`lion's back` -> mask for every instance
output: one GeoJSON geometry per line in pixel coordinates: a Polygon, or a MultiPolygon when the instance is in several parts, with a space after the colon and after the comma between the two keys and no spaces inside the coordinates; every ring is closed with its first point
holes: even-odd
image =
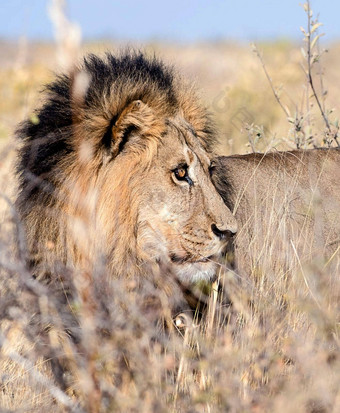
{"type": "Polygon", "coordinates": [[[249,269],[250,265],[253,269],[259,265],[264,267],[268,264],[290,267],[295,260],[306,262],[311,260],[329,258],[339,249],[340,233],[340,149],[329,149],[301,150],[263,154],[256,154],[226,157],[221,157],[216,173],[217,187],[225,201],[235,214],[240,226],[236,242],[236,255],[240,267],[249,269]]]}

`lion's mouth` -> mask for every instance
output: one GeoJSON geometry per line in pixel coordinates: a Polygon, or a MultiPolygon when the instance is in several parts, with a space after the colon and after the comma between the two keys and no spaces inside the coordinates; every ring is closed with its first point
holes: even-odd
{"type": "Polygon", "coordinates": [[[178,255],[174,253],[169,256],[174,265],[175,274],[177,275],[178,279],[185,283],[189,283],[198,281],[202,280],[210,282],[214,280],[216,276],[217,270],[217,255],[211,255],[207,257],[195,257],[188,255],[178,255]]]}
{"type": "Polygon", "coordinates": [[[198,259],[191,256],[187,254],[188,255],[182,256],[177,255],[174,253],[170,255],[170,260],[174,263],[179,264],[183,264],[192,263],[190,264],[199,263],[203,263],[212,261],[214,258],[214,256],[212,255],[208,257],[202,257],[198,259]]]}

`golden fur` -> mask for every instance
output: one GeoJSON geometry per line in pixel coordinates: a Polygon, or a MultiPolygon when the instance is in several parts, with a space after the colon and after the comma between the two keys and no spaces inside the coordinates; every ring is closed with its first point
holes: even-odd
{"type": "Polygon", "coordinates": [[[185,282],[201,278],[209,280],[214,276],[217,266],[216,262],[230,235],[236,232],[236,222],[211,182],[209,170],[212,156],[211,148],[214,141],[214,131],[209,116],[191,87],[184,84],[174,72],[155,59],[147,59],[142,55],[133,53],[117,57],[109,55],[104,60],[94,56],[86,58],[80,68],[69,76],[62,76],[49,86],[45,105],[37,113],[39,123],[26,122],[18,132],[23,139],[19,169],[22,184],[17,204],[26,229],[29,248],[36,277],[42,274],[60,272],[59,265],[91,271],[100,264],[105,264],[113,276],[144,275],[149,271],[149,264],[166,264],[185,282]],[[189,178],[182,181],[176,179],[175,172],[180,167],[185,167],[189,178]]]}
{"type": "Polygon", "coordinates": [[[237,220],[239,228],[234,247],[236,264],[240,273],[260,274],[274,269],[285,274],[297,265],[299,269],[307,263],[319,264],[336,267],[339,263],[340,235],[340,148],[324,149],[302,150],[224,157],[219,158],[213,174],[213,179],[218,190],[237,220]]]}

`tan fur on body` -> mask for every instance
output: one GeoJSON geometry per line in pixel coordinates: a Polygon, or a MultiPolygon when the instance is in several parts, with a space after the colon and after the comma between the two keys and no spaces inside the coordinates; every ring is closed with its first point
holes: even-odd
{"type": "Polygon", "coordinates": [[[340,240],[340,149],[317,149],[313,150],[302,150],[224,157],[219,157],[213,176],[216,185],[224,200],[235,216],[239,225],[239,229],[235,242],[235,253],[236,265],[241,273],[259,273],[273,269],[285,272],[296,265],[300,267],[306,263],[315,262],[322,262],[328,265],[338,265],[340,240]]]}

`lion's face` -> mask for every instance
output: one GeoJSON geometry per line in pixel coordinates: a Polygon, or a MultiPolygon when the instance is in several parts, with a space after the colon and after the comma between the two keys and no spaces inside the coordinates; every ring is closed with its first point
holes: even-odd
{"type": "Polygon", "coordinates": [[[146,177],[146,191],[141,208],[141,221],[146,223],[138,235],[138,241],[148,247],[149,239],[154,237],[154,243],[151,247],[154,251],[155,255],[165,253],[172,263],[177,274],[185,281],[196,279],[211,279],[216,272],[218,257],[232,234],[236,232],[236,221],[213,186],[210,177],[211,161],[207,153],[203,150],[189,125],[182,121],[168,122],[167,132],[162,138],[154,165],[146,177]]]}
{"type": "MultiPolygon", "coordinates": [[[[125,212],[135,210],[135,216],[130,219],[136,241],[136,251],[141,261],[167,262],[182,281],[188,282],[200,279],[211,280],[216,273],[219,257],[237,228],[235,219],[212,184],[210,177],[212,166],[210,157],[200,144],[191,125],[181,117],[166,120],[165,129],[157,139],[157,143],[152,150],[152,143],[143,149],[144,153],[137,155],[136,149],[141,141],[147,139],[136,134],[131,134],[123,152],[117,156],[113,163],[111,171],[105,178],[106,183],[121,181],[118,186],[107,187],[105,193],[111,192],[107,199],[123,202],[127,201],[125,212]],[[144,161],[146,157],[145,151],[153,153],[147,165],[144,161]]],[[[117,215],[113,210],[112,215],[117,215]]],[[[117,246],[113,249],[117,251],[117,246]]]]}

